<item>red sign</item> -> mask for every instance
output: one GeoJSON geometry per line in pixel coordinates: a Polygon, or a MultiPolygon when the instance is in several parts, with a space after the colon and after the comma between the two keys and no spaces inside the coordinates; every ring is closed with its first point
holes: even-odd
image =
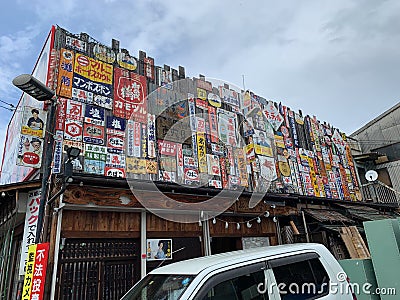
{"type": "Polygon", "coordinates": [[[67,99],[59,97],[57,103],[57,110],[56,125],[55,130],[64,130],[64,125],[66,117],[66,113],[67,99]]]}
{"type": "Polygon", "coordinates": [[[39,155],[33,152],[25,152],[23,155],[23,159],[22,159],[25,164],[31,165],[35,165],[39,163],[40,162],[40,158],[39,155]]]}
{"type": "Polygon", "coordinates": [[[171,142],[167,141],[160,140],[158,141],[158,145],[159,153],[162,155],[175,156],[177,152],[177,147],[176,143],[171,142]]]}
{"type": "Polygon", "coordinates": [[[29,246],[24,282],[22,294],[22,300],[41,300],[44,298],[44,294],[46,275],[47,268],[49,247],[49,243],[42,243],[40,244],[33,244],[29,246]]]}
{"type": "Polygon", "coordinates": [[[134,73],[120,68],[115,68],[114,77],[114,115],[118,117],[123,117],[128,119],[132,116],[133,120],[143,123],[147,123],[147,88],[146,77],[134,73]]]}

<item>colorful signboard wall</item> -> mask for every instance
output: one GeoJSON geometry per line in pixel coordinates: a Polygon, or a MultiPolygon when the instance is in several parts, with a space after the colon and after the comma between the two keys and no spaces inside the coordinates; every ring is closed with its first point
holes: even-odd
{"type": "MultiPolygon", "coordinates": [[[[56,172],[60,172],[60,147],[72,143],[80,143],[83,151],[82,172],[104,176],[125,177],[129,174],[135,174],[135,178],[173,182],[190,185],[204,185],[218,189],[243,187],[248,191],[265,192],[269,189],[319,197],[354,199],[358,184],[351,155],[347,149],[347,143],[344,134],[312,117],[295,112],[283,105],[225,83],[207,81],[203,78],[186,78],[177,83],[178,75],[167,65],[162,68],[154,65],[154,59],[148,58],[138,62],[130,54],[99,44],[91,45],[59,28],[63,40],[59,47],[58,83],[59,106],[57,112],[56,172]]],[[[20,141],[20,161],[29,161],[24,165],[32,166],[33,162],[21,155],[24,145],[29,146],[25,134],[20,141]]]]}

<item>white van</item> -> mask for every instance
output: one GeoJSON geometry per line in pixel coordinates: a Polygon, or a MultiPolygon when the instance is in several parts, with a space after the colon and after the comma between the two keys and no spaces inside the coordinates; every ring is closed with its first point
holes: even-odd
{"type": "Polygon", "coordinates": [[[157,300],[187,299],[206,300],[233,300],[268,299],[272,300],[281,299],[289,300],[294,299],[347,299],[351,300],[356,299],[352,294],[348,279],[342,268],[329,251],[321,244],[306,243],[255,248],[196,258],[167,265],[153,270],[124,295],[120,300],[142,300],[146,299],[157,300]]]}

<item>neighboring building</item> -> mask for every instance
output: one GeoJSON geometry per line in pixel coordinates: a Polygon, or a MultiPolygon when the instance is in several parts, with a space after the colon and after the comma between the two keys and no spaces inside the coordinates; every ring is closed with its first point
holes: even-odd
{"type": "Polygon", "coordinates": [[[358,173],[363,187],[362,189],[364,198],[377,202],[388,203],[400,203],[400,108],[400,103],[398,103],[350,135],[350,137],[353,141],[353,156],[357,164],[358,173]],[[378,176],[377,181],[369,183],[364,174],[370,170],[375,170],[378,176]]]}
{"type": "MultiPolygon", "coordinates": [[[[294,112],[284,105],[218,81],[207,81],[205,77],[187,78],[183,67],[158,66],[142,51],[135,58],[114,39],[111,47],[105,46],[84,33],[76,35],[53,26],[32,74],[56,92],[58,105],[55,124],[46,119],[46,106],[24,93],[9,124],[2,165],[0,193],[1,223],[2,268],[10,271],[1,275],[1,293],[14,300],[18,292],[23,292],[21,279],[28,245],[34,243],[40,194],[40,182],[49,152],[46,142],[54,124],[55,143],[48,198],[41,241],[50,243],[46,283],[46,299],[81,299],[83,294],[92,299],[116,299],[148,271],[160,265],[188,258],[244,248],[300,241],[320,241],[342,258],[347,256],[338,231],[343,224],[353,225],[357,222],[340,214],[349,214],[353,207],[363,206],[355,165],[344,135],[339,130],[300,112],[294,112]],[[72,183],[65,185],[66,146],[81,149],[81,155],[74,161],[72,183]],[[32,117],[47,124],[47,132],[33,125],[32,117]]],[[[392,212],[366,211],[375,217],[390,217],[392,212]]]]}

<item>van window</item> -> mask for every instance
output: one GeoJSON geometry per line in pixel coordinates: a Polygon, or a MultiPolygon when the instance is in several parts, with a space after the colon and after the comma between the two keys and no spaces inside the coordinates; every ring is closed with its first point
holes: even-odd
{"type": "Polygon", "coordinates": [[[286,258],[274,260],[271,264],[276,283],[279,289],[281,298],[283,300],[300,299],[298,300],[315,299],[327,295],[329,291],[329,277],[319,258],[308,255],[303,256],[299,255],[297,258],[291,261],[286,258]]]}
{"type": "Polygon", "coordinates": [[[221,282],[213,286],[209,289],[207,293],[201,300],[224,300],[228,299],[235,300],[268,300],[268,294],[260,294],[257,289],[257,287],[260,283],[264,283],[264,271],[260,270],[252,273],[234,277],[227,280],[221,282]]]}

